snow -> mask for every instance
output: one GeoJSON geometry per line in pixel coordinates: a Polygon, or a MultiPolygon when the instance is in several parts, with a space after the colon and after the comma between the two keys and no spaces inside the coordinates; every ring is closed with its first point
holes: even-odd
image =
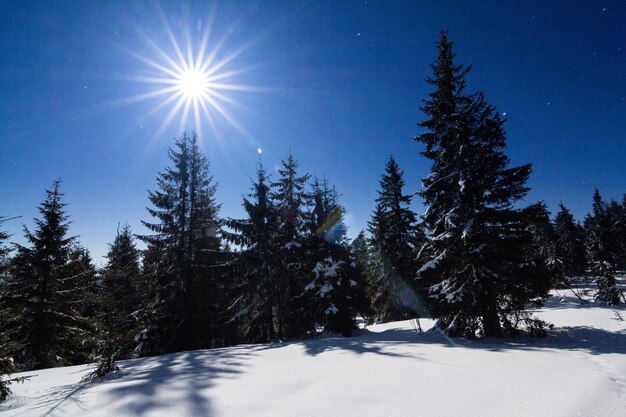
{"type": "Polygon", "coordinates": [[[462,232],[462,239],[466,239],[468,238],[470,234],[475,221],[475,219],[471,218],[466,224],[462,232]]]}
{"type": "Polygon", "coordinates": [[[436,257],[436,258],[428,260],[417,272],[418,275],[430,269],[432,269],[436,268],[444,257],[446,256],[447,252],[444,250],[441,254],[436,257]]]}
{"type": "Polygon", "coordinates": [[[321,276],[330,278],[331,277],[336,277],[339,268],[346,263],[340,260],[341,261],[334,261],[331,257],[327,257],[323,262],[318,262],[312,271],[316,274],[316,278],[321,276]]]}
{"type": "Polygon", "coordinates": [[[337,314],[338,310],[339,311],[335,305],[333,304],[332,304],[325,310],[325,314],[328,316],[329,315],[337,314]]]}
{"type": "MultiPolygon", "coordinates": [[[[28,382],[12,386],[15,395],[0,407],[0,417],[67,416],[286,416],[473,416],[490,417],[547,416],[554,417],[577,416],[613,417],[626,415],[626,322],[619,320],[613,310],[593,303],[583,306],[571,292],[557,291],[538,315],[557,326],[544,340],[521,337],[516,339],[471,341],[449,339],[434,330],[418,335],[414,320],[370,326],[351,338],[328,336],[298,342],[235,346],[227,348],[186,352],[120,362],[122,373],[99,382],[79,383],[93,366],[87,365],[34,371],[18,375],[34,375],[28,382]]],[[[420,320],[424,331],[432,327],[431,320],[420,320]]]]}

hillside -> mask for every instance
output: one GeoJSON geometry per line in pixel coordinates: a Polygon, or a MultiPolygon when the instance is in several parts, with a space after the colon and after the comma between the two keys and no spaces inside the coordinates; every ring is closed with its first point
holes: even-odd
{"type": "MultiPolygon", "coordinates": [[[[556,291],[539,315],[556,326],[547,338],[479,341],[451,340],[433,331],[418,334],[412,321],[370,326],[353,338],[326,337],[300,342],[237,346],[228,348],[187,352],[121,362],[122,374],[101,381],[85,384],[79,381],[91,369],[90,365],[42,370],[21,374],[34,376],[26,383],[13,386],[14,396],[0,407],[1,416],[228,416],[500,416],[626,416],[626,322],[620,321],[613,309],[593,305],[581,306],[576,297],[556,291]]],[[[424,330],[433,323],[422,319],[424,330]]]]}

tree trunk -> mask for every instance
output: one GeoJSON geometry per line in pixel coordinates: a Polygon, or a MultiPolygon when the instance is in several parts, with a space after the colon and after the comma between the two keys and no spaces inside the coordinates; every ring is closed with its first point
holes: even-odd
{"type": "Polygon", "coordinates": [[[483,329],[484,337],[502,337],[502,330],[498,313],[495,303],[488,303],[483,311],[482,318],[483,316],[483,329]]]}

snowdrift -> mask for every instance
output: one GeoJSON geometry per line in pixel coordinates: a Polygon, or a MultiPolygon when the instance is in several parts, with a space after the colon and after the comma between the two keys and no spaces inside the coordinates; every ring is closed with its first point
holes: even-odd
{"type": "MultiPolygon", "coordinates": [[[[14,395],[0,407],[0,416],[234,416],[494,416],[584,416],[611,417],[626,416],[626,322],[620,320],[614,310],[592,304],[581,306],[576,298],[556,292],[538,315],[556,326],[547,338],[468,341],[448,338],[434,331],[418,334],[413,321],[407,321],[371,326],[351,338],[329,336],[307,341],[258,345],[244,345],[228,348],[186,352],[121,362],[122,372],[97,382],[81,383],[80,379],[94,367],[89,365],[26,372],[19,376],[34,375],[28,382],[12,386],[14,395]]],[[[422,320],[423,329],[432,328],[432,321],[422,320]]]]}

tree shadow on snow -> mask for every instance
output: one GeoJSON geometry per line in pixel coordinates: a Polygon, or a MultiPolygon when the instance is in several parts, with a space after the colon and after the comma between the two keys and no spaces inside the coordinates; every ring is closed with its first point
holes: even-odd
{"type": "Polygon", "coordinates": [[[624,311],[626,308],[623,304],[619,306],[609,306],[593,299],[593,295],[595,294],[595,290],[586,290],[586,292],[580,291],[575,293],[572,291],[578,291],[578,290],[561,289],[559,290],[554,290],[555,292],[545,303],[543,308],[539,310],[531,310],[534,311],[572,309],[580,309],[593,308],[624,311]],[[580,297],[584,300],[582,302],[579,297],[580,297]]]}
{"type": "Polygon", "coordinates": [[[37,398],[30,404],[27,402],[21,405],[19,401],[13,404],[9,404],[8,408],[4,409],[0,406],[0,413],[11,409],[23,407],[23,405],[27,406],[29,410],[40,410],[40,414],[36,414],[42,417],[47,417],[67,414],[62,411],[64,405],[71,404],[84,411],[88,409],[81,399],[81,392],[85,388],[85,384],[80,383],[72,384],[55,387],[47,391],[45,395],[37,398]]]}
{"type": "Polygon", "coordinates": [[[306,354],[315,356],[330,352],[335,352],[360,355],[382,355],[390,357],[429,360],[419,346],[436,345],[453,349],[478,349],[498,352],[514,350],[581,351],[596,355],[626,353],[626,330],[612,331],[586,326],[559,327],[549,332],[546,338],[531,338],[524,334],[517,338],[469,340],[450,338],[435,330],[430,330],[420,334],[414,328],[394,328],[379,332],[360,330],[351,338],[329,335],[310,340],[256,345],[242,345],[218,349],[192,351],[119,362],[124,374],[116,378],[110,378],[85,384],[72,384],[52,389],[36,403],[36,408],[47,411],[46,416],[63,415],[65,406],[71,404],[84,410],[82,397],[92,389],[97,389],[106,401],[109,407],[120,415],[145,415],[158,410],[162,415],[191,416],[210,416],[216,414],[212,409],[209,392],[218,378],[236,378],[254,358],[257,354],[265,350],[286,348],[294,345],[301,346],[306,354]]]}
{"type": "Polygon", "coordinates": [[[241,368],[257,349],[254,345],[228,348],[182,352],[120,363],[126,374],[122,379],[117,379],[106,392],[113,409],[121,410],[122,415],[144,415],[154,410],[158,410],[166,415],[203,416],[213,416],[208,389],[213,387],[217,378],[232,378],[241,372],[241,368]]]}
{"type": "Polygon", "coordinates": [[[493,351],[522,350],[563,350],[588,352],[592,354],[626,354],[626,330],[618,331],[611,331],[587,326],[557,327],[550,331],[545,338],[531,338],[526,334],[522,334],[518,337],[499,339],[492,338],[472,340],[451,338],[434,329],[419,334],[413,329],[392,329],[377,333],[364,330],[352,338],[336,337],[321,338],[303,342],[307,354],[316,355],[329,351],[342,350],[358,354],[364,354],[368,353],[399,357],[408,357],[420,359],[419,352],[420,345],[439,345],[451,348],[479,349],[493,351]],[[399,352],[393,347],[406,346],[399,352]],[[410,356],[406,351],[415,351],[410,356]]]}
{"type": "MultiPolygon", "coordinates": [[[[141,416],[157,410],[165,415],[180,416],[214,416],[210,401],[209,390],[218,378],[231,378],[239,374],[244,363],[262,346],[236,346],[229,348],[192,351],[117,362],[122,370],[119,375],[110,375],[102,379],[86,383],[71,384],[53,388],[35,402],[33,409],[46,410],[44,416],[67,415],[66,406],[77,407],[81,410],[86,410],[83,397],[91,391],[96,389],[105,400],[107,405],[119,415],[127,416],[134,415],[141,416]]],[[[85,376],[92,368],[84,368],[81,373],[85,376]]]]}
{"type": "Polygon", "coordinates": [[[531,338],[525,335],[516,338],[503,340],[489,339],[478,341],[462,341],[461,346],[471,348],[480,348],[492,351],[521,350],[562,350],[581,351],[596,355],[605,354],[626,354],[626,330],[614,332],[589,326],[572,326],[568,327],[562,327],[551,330],[545,338],[531,338]]]}
{"type": "Polygon", "coordinates": [[[301,342],[307,354],[315,356],[327,352],[340,350],[360,355],[365,354],[374,354],[395,357],[403,357],[419,359],[419,355],[415,353],[411,354],[407,354],[405,350],[401,352],[394,351],[394,347],[409,344],[419,344],[421,341],[420,335],[414,329],[392,329],[377,333],[366,330],[357,331],[352,337],[332,336],[326,336],[301,342]]]}

